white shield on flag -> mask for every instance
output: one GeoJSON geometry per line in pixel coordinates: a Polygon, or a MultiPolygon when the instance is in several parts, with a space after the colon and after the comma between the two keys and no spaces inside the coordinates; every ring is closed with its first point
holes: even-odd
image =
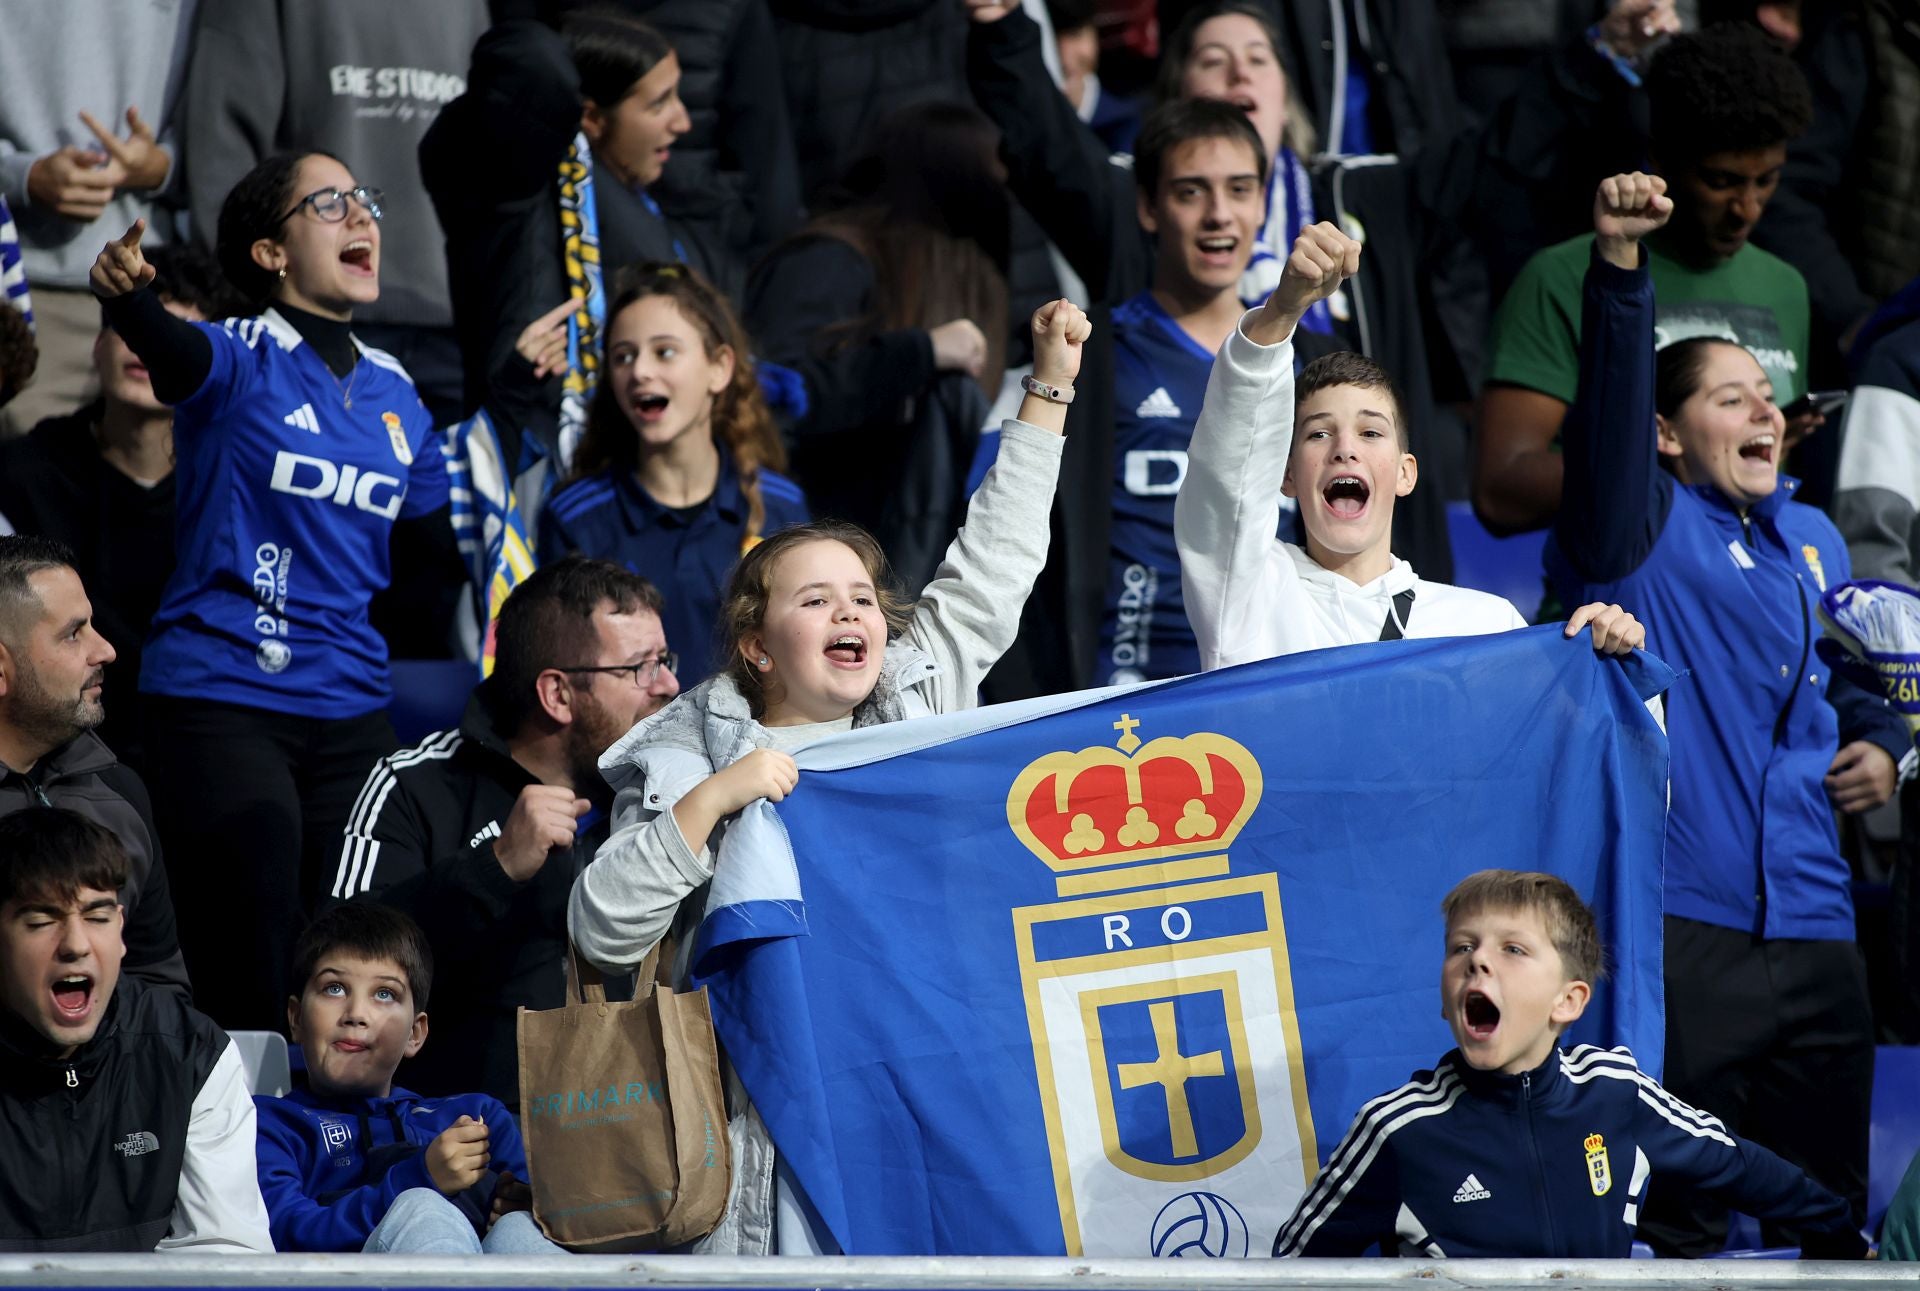
{"type": "Polygon", "coordinates": [[[1014,914],[1026,1002],[1066,1249],[1073,1255],[1263,1255],[1317,1167],[1275,875],[1260,874],[1018,908],[1014,914]]]}

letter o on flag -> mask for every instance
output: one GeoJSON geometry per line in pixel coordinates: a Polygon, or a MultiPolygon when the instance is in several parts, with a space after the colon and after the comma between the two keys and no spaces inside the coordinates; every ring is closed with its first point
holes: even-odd
{"type": "Polygon", "coordinates": [[[1191,918],[1189,913],[1183,906],[1170,906],[1162,912],[1160,922],[1163,933],[1168,940],[1176,942],[1183,941],[1191,935],[1191,918]],[[1175,931],[1176,915],[1179,931],[1175,931]]]}

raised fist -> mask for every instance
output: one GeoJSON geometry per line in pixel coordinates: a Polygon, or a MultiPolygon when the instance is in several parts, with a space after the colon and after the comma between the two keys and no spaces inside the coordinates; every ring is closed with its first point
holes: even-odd
{"type": "Polygon", "coordinates": [[[156,275],[154,267],[145,260],[140,249],[140,240],[146,229],[146,221],[138,218],[121,238],[107,243],[98,257],[90,273],[90,284],[95,295],[104,299],[128,294],[151,283],[156,275]]]}
{"type": "Polygon", "coordinates": [[[1599,250],[1609,261],[1624,269],[1638,268],[1638,241],[1664,225],[1673,211],[1673,201],[1665,195],[1667,184],[1661,176],[1633,172],[1608,177],[1598,185],[1594,205],[1594,227],[1599,250]]]}
{"type": "Polygon", "coordinates": [[[977,380],[984,371],[988,353],[986,337],[979,327],[969,319],[959,318],[928,330],[937,371],[959,371],[977,380]]]}
{"type": "Polygon", "coordinates": [[[573,846],[577,821],[591,809],[591,804],[568,787],[530,784],[522,788],[493,847],[494,856],[510,879],[522,883],[540,872],[553,849],[573,846]]]}
{"type": "Polygon", "coordinates": [[[1676,10],[1675,0],[1614,0],[1599,26],[1601,38],[1616,55],[1631,62],[1640,60],[1654,44],[1681,31],[1682,24],[1676,10]]]}
{"type": "Polygon", "coordinates": [[[1091,324],[1086,314],[1070,301],[1063,298],[1046,303],[1034,312],[1031,322],[1034,338],[1033,376],[1040,381],[1051,385],[1070,386],[1080,370],[1084,343],[1091,335],[1091,324]]]}
{"type": "Polygon", "coordinates": [[[1282,277],[1258,315],[1249,320],[1247,335],[1258,344],[1274,344],[1290,335],[1299,319],[1315,304],[1332,296],[1343,281],[1358,271],[1362,246],[1332,224],[1324,221],[1301,230],[1285,264],[1282,277]]]}

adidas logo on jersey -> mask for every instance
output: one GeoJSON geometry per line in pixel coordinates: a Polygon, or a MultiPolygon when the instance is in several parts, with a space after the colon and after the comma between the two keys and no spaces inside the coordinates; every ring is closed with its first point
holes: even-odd
{"type": "Polygon", "coordinates": [[[284,424],[306,430],[315,435],[320,433],[317,417],[310,403],[303,403],[300,407],[283,418],[284,424]]]}
{"type": "Polygon", "coordinates": [[[1137,406],[1136,415],[1142,418],[1177,418],[1182,416],[1182,411],[1164,387],[1158,387],[1144,400],[1137,406]]]}
{"type": "Polygon", "coordinates": [[[1491,1198],[1491,1193],[1477,1178],[1475,1174],[1470,1173],[1456,1191],[1453,1198],[1454,1203],[1472,1202],[1491,1198]]]}

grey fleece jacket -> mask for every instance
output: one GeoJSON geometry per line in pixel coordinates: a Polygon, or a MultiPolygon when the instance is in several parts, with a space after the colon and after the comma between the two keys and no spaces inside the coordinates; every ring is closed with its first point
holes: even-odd
{"type": "Polygon", "coordinates": [[[355,311],[356,321],[416,326],[452,326],[444,237],[421,176],[416,150],[442,107],[465,91],[468,57],[489,19],[485,0],[435,0],[428,4],[383,0],[200,0],[192,70],[181,105],[186,189],[195,240],[212,247],[219,209],[232,185],[260,160],[276,151],[317,147],[338,156],[361,183],[384,190],[379,300],[355,311]]]}
{"type": "Polygon", "coordinates": [[[83,109],[122,138],[126,135],[125,110],[131,106],[158,132],[163,149],[175,156],[169,124],[182,75],[195,0],[8,0],[0,5],[0,191],[16,217],[28,279],[35,288],[85,290],[90,268],[107,240],[121,236],[137,217],[149,218],[152,242],[168,241],[170,222],[148,193],[121,192],[91,224],[78,224],[28,201],[27,176],[35,160],[70,144],[98,150],[100,145],[78,116],[83,109]]]}
{"type": "MultiPolygon", "coordinates": [[[[613,745],[601,759],[601,772],[616,791],[612,834],[574,885],[569,906],[569,934],[586,959],[610,971],[628,971],[672,930],[678,942],[674,979],[683,982],[716,862],[745,849],[789,846],[768,804],[759,802],[721,823],[703,847],[694,850],[682,835],[670,809],[689,788],[770,740],[732,679],[722,674],[685,693],[613,745]]],[[[998,458],[971,500],[966,520],[903,633],[889,643],[879,682],[854,715],[857,727],[974,707],[979,683],[1014,640],[1024,603],[1046,559],[1051,506],[1065,440],[1022,422],[1006,422],[998,458]]],[[[764,1254],[772,1250],[774,1153],[762,1122],[730,1067],[726,1072],[735,1173],[727,1216],[695,1249],[709,1254],[764,1254]]]]}

